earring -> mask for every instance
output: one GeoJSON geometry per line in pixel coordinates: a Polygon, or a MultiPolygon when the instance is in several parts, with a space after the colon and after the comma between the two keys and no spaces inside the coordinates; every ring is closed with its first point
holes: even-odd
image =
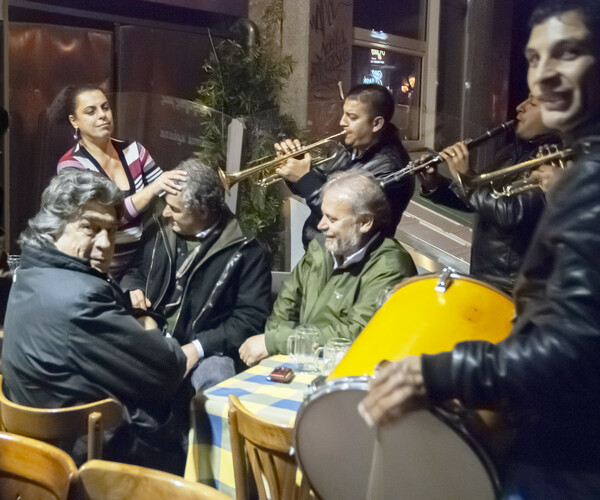
{"type": "Polygon", "coordinates": [[[79,129],[77,128],[76,127],[73,135],[73,139],[75,140],[78,140],[79,136],[79,129]]]}

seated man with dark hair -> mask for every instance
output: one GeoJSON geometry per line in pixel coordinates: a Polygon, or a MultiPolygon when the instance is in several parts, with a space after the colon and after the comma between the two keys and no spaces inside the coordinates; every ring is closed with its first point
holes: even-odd
{"type": "Polygon", "coordinates": [[[318,226],[324,237],[315,238],[309,245],[306,253],[285,282],[277,298],[263,334],[252,337],[240,347],[240,356],[246,364],[253,365],[270,355],[286,351],[287,339],[305,324],[315,327],[319,333],[319,344],[324,345],[329,338],[340,337],[354,340],[363,329],[376,311],[378,297],[407,277],[416,274],[416,269],[410,256],[397,240],[383,236],[382,228],[389,217],[389,207],[383,190],[372,176],[351,171],[332,175],[322,190],[323,201],[321,205],[323,216],[318,226]]]}
{"type": "MultiPolygon", "coordinates": [[[[185,433],[174,425],[171,403],[191,362],[175,340],[164,338],[159,329],[146,329],[134,316],[129,298],[106,274],[113,255],[115,233],[122,210],[123,194],[113,182],[99,174],[83,170],[65,169],[53,179],[43,194],[41,208],[21,236],[22,256],[10,294],[5,324],[3,354],[3,391],[9,399],[19,404],[43,408],[58,408],[87,403],[110,397],[118,399],[127,410],[123,424],[104,448],[104,458],[170,471],[181,475],[185,462],[185,433]]],[[[68,449],[78,460],[77,450],[68,449]]]]}
{"type": "Polygon", "coordinates": [[[196,390],[209,387],[226,379],[245,368],[238,355],[239,346],[250,336],[263,331],[271,306],[271,278],[269,254],[256,239],[244,236],[236,219],[224,203],[224,189],[216,171],[193,158],[181,163],[177,168],[187,172],[187,179],[180,182],[181,190],[177,195],[166,194],[163,218],[156,216],[152,222],[154,229],[145,230],[139,267],[128,272],[121,282],[122,287],[132,290],[132,301],[137,307],[148,308],[167,317],[167,331],[184,346],[188,355],[199,364],[192,374],[192,384],[196,390]]]}

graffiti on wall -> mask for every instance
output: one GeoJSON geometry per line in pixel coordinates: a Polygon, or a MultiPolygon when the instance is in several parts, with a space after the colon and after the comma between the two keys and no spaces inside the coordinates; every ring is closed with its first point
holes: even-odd
{"type": "Polygon", "coordinates": [[[319,133],[339,129],[338,123],[340,116],[341,105],[340,92],[337,82],[342,82],[343,90],[348,91],[350,79],[352,39],[352,2],[348,0],[316,0],[311,10],[310,25],[310,55],[309,98],[309,121],[318,129],[319,133]]]}

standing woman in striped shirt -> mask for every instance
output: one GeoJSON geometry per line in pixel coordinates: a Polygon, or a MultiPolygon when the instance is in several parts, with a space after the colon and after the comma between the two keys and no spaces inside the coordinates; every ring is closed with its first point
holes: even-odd
{"type": "Polygon", "coordinates": [[[120,224],[116,237],[115,253],[110,268],[111,275],[118,280],[129,264],[136,250],[142,235],[142,213],[154,198],[163,192],[176,195],[180,188],[177,181],[185,180],[187,173],[178,169],[165,172],[156,164],[144,146],[135,141],[122,141],[112,137],[114,125],[112,112],[105,94],[99,87],[92,86],[68,87],[63,93],[64,109],[70,123],[74,128],[74,137],[77,142],[59,161],[57,171],[69,167],[82,168],[98,172],[108,177],[122,190],[128,193],[125,203],[125,214],[120,224]]]}

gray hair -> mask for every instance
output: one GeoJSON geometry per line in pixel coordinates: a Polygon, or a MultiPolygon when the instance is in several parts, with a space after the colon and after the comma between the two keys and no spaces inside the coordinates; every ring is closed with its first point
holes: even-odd
{"type": "Polygon", "coordinates": [[[351,210],[354,216],[367,216],[373,218],[373,230],[379,230],[388,223],[390,215],[390,208],[385,193],[377,180],[369,172],[361,172],[353,170],[331,174],[321,190],[321,201],[327,191],[334,190],[340,192],[351,204],[351,210]]]}
{"type": "Polygon", "coordinates": [[[176,168],[186,171],[188,174],[187,180],[180,183],[181,187],[180,197],[185,207],[197,212],[213,213],[217,213],[223,210],[225,205],[224,198],[224,188],[219,176],[215,169],[206,165],[196,158],[190,158],[180,163],[176,168]]]}
{"type": "Polygon", "coordinates": [[[41,207],[39,211],[28,223],[28,228],[19,236],[19,244],[40,247],[51,245],[64,233],[67,224],[76,220],[81,214],[86,204],[93,201],[105,206],[115,207],[118,221],[123,213],[123,200],[125,195],[114,182],[98,173],[78,168],[64,168],[52,179],[42,195],[41,207]]]}

